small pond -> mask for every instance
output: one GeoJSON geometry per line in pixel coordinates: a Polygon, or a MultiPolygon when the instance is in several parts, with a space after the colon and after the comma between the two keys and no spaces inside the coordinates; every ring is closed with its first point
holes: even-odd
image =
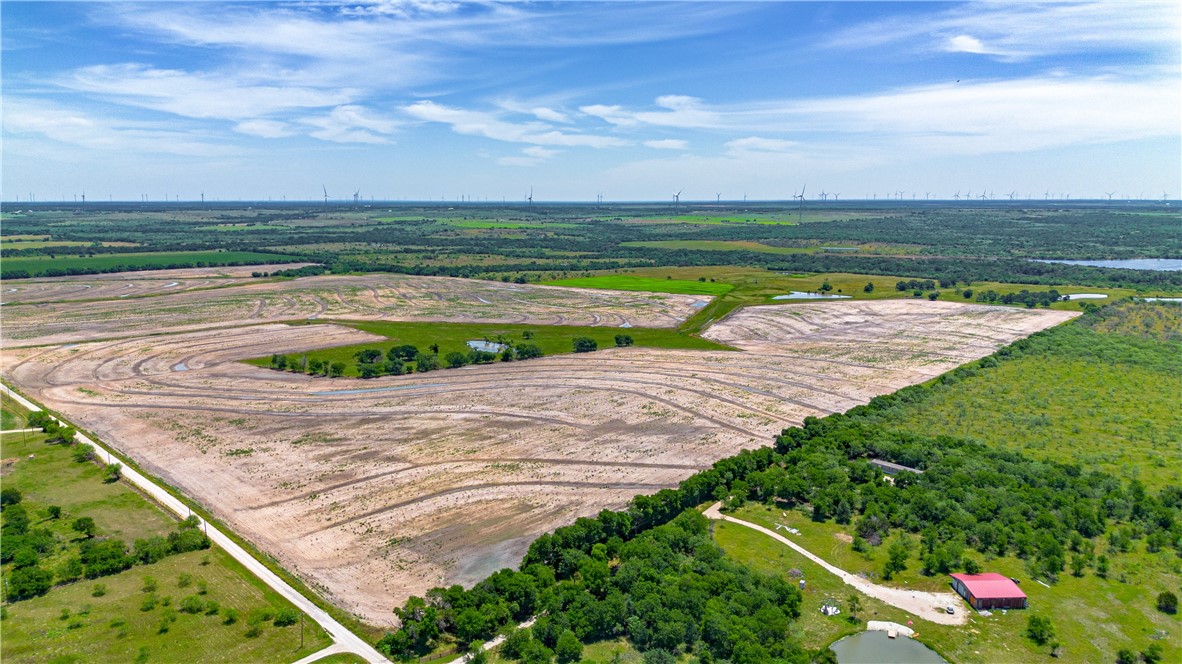
{"type": "Polygon", "coordinates": [[[884,631],[865,631],[842,639],[831,645],[830,649],[834,651],[839,664],[948,664],[937,653],[918,641],[902,636],[892,639],[884,631]]]}
{"type": "Polygon", "coordinates": [[[1071,294],[1063,296],[1063,299],[1068,300],[1076,300],[1099,299],[1107,299],[1108,295],[1104,294],[1088,293],[1078,293],[1076,294],[1071,294]]]}
{"type": "Polygon", "coordinates": [[[1145,301],[1159,302],[1182,302],[1182,297],[1146,297],[1142,298],[1139,298],[1145,301]]]}
{"type": "Polygon", "coordinates": [[[1037,262],[1070,264],[1096,267],[1167,271],[1182,271],[1182,259],[1159,259],[1147,258],[1142,259],[1096,260],[1052,260],[1036,259],[1037,262]]]}
{"type": "Polygon", "coordinates": [[[789,293],[790,294],[774,296],[772,300],[787,300],[810,299],[848,299],[852,296],[829,294],[825,294],[793,291],[789,293]]]}
{"type": "Polygon", "coordinates": [[[471,340],[466,342],[467,345],[470,349],[493,353],[498,353],[505,349],[507,345],[498,343],[479,340],[471,340]]]}

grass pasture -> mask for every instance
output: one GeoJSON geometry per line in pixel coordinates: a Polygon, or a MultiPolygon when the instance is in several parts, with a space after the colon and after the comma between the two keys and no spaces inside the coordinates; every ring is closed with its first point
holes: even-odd
{"type": "MultiPolygon", "coordinates": [[[[335,322],[386,337],[386,342],[337,347],[307,353],[309,359],[317,358],[331,362],[344,362],[347,366],[345,376],[357,376],[356,353],[364,349],[378,348],[384,353],[395,345],[410,344],[429,354],[431,344],[438,344],[440,359],[452,351],[468,352],[467,340],[500,339],[514,344],[531,343],[538,345],[546,355],[573,353],[573,338],[583,336],[595,339],[600,350],[614,347],[616,334],[627,334],[633,338],[635,346],[647,347],[709,350],[730,350],[730,348],[705,339],[680,334],[675,330],[660,328],[631,328],[527,325],[519,324],[476,324],[462,323],[319,321],[316,322],[335,322]],[[525,339],[522,335],[526,331],[534,333],[532,339],[525,339]]],[[[270,360],[268,356],[246,360],[251,364],[258,366],[269,366],[270,360]]]]}
{"type": "Polygon", "coordinates": [[[0,430],[10,430],[24,428],[26,424],[26,418],[29,413],[24,407],[10,397],[5,393],[0,393],[0,430]]]}
{"type": "MultiPolygon", "coordinates": [[[[300,650],[300,625],[278,628],[259,616],[292,606],[218,548],[169,556],[152,565],[137,565],[117,574],[57,585],[41,596],[4,604],[4,662],[90,662],[94,661],[195,662],[245,661],[287,663],[329,645],[329,638],[314,622],[304,619],[304,648],[300,650]],[[179,611],[181,599],[196,595],[206,606],[196,615],[179,611]],[[155,606],[146,605],[145,576],[156,580],[155,606]],[[225,624],[228,608],[240,615],[232,624],[225,624]],[[248,636],[252,620],[258,623],[258,635],[248,636]],[[209,601],[218,603],[218,613],[210,613],[209,601]],[[105,592],[95,593],[99,584],[105,592]]],[[[79,535],[70,528],[74,518],[92,517],[97,526],[96,538],[117,538],[125,542],[173,531],[177,522],[122,482],[105,483],[98,465],[73,461],[71,447],[45,444],[45,434],[5,434],[0,442],[4,460],[4,486],[21,490],[31,528],[46,528],[57,537],[57,549],[41,557],[41,568],[55,571],[78,550],[79,535]],[[62,518],[52,520],[45,509],[51,504],[62,508],[62,518]]]]}
{"type": "Polygon", "coordinates": [[[607,274],[599,276],[566,279],[544,282],[545,285],[585,288],[595,288],[613,290],[716,296],[724,295],[735,287],[726,283],[716,283],[712,278],[708,281],[703,281],[686,279],[658,278],[625,274],[607,274]]]}
{"type": "Polygon", "coordinates": [[[16,271],[24,271],[33,277],[63,274],[73,269],[96,271],[115,271],[119,269],[163,269],[171,267],[197,267],[226,265],[273,264],[290,258],[282,255],[243,251],[214,251],[151,252],[86,255],[75,254],[52,256],[46,255],[5,258],[1,269],[5,276],[16,271]]]}

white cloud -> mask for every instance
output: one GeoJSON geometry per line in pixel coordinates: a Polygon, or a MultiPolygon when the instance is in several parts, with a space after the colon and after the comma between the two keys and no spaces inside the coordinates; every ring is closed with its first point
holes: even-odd
{"type": "Polygon", "coordinates": [[[799,142],[753,136],[729,141],[725,146],[730,154],[742,153],[759,152],[770,153],[786,153],[798,147],[799,142]]]}
{"type": "Polygon", "coordinates": [[[1056,54],[1141,50],[1178,52],[1178,35],[1182,27],[1182,15],[1176,2],[1082,2],[1008,3],[962,3],[944,12],[921,16],[912,14],[865,22],[837,32],[829,45],[841,49],[860,49],[895,44],[924,51],[948,51],[989,54],[1004,60],[1020,60],[1056,54]]]}
{"type": "Polygon", "coordinates": [[[294,132],[286,123],[278,121],[261,119],[254,119],[240,122],[234,126],[234,130],[241,133],[266,138],[281,138],[291,136],[294,132]]]}
{"type": "Polygon", "coordinates": [[[647,147],[655,149],[672,150],[684,150],[688,148],[688,141],[680,139],[661,139],[657,140],[648,140],[643,143],[647,147]]]}
{"type": "Polygon", "coordinates": [[[316,128],[310,135],[321,140],[345,143],[361,143],[380,144],[390,142],[385,136],[379,135],[392,133],[398,126],[398,122],[376,116],[369,110],[357,105],[345,105],[333,109],[328,115],[301,119],[301,122],[316,128]]]}
{"type": "Polygon", "coordinates": [[[580,111],[618,126],[629,127],[644,125],[683,128],[709,128],[718,126],[720,120],[717,113],[705,107],[701,99],[680,95],[667,95],[656,98],[655,106],[667,110],[657,111],[628,111],[617,105],[588,105],[580,107],[580,111]]]}
{"type": "Polygon", "coordinates": [[[332,106],[349,102],[355,93],[348,90],[332,90],[295,86],[254,85],[220,74],[196,74],[178,70],[158,69],[138,64],[129,63],[117,65],[98,65],[75,70],[71,75],[58,79],[55,83],[64,88],[106,96],[125,104],[171,113],[185,117],[243,120],[285,111],[332,106]]]}
{"type": "Polygon", "coordinates": [[[526,155],[540,159],[547,159],[561,153],[561,151],[545,148],[538,146],[532,146],[523,149],[522,152],[526,155]]]}
{"type": "Polygon", "coordinates": [[[951,52],[959,52],[979,54],[983,54],[988,52],[980,40],[968,35],[959,35],[949,38],[945,50],[951,52]]]}
{"type": "Polygon", "coordinates": [[[455,108],[428,101],[421,101],[402,108],[405,113],[419,120],[448,124],[456,133],[480,136],[500,141],[554,146],[603,148],[627,145],[626,141],[615,137],[577,133],[569,133],[556,130],[550,125],[540,122],[514,123],[505,121],[492,113],[455,108]]]}
{"type": "Polygon", "coordinates": [[[121,155],[134,154],[168,154],[201,157],[223,156],[237,153],[237,149],[208,140],[207,136],[194,132],[180,131],[151,123],[141,123],[97,116],[91,113],[34,100],[7,96],[5,100],[3,112],[5,134],[34,134],[58,142],[95,150],[110,151],[121,155]]]}

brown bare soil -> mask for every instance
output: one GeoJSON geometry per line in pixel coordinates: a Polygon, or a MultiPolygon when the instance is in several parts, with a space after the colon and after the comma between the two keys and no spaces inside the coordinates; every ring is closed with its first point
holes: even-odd
{"type": "MultiPolygon", "coordinates": [[[[706,335],[747,352],[703,352],[631,348],[370,380],[313,378],[248,366],[236,359],[368,341],[367,334],[335,325],[264,325],[48,347],[4,349],[0,373],[190,495],[341,606],[380,626],[394,623],[393,606],[438,584],[473,583],[497,568],[515,565],[534,536],[579,517],[623,506],[631,496],[670,487],[721,457],[768,443],[774,434],[806,417],[846,410],[873,397],[931,377],[1075,314],[911,300],[810,303],[748,308],[713,326],[706,335]]],[[[598,295],[567,289],[507,290],[499,284],[463,281],[437,299],[419,288],[433,280],[408,277],[385,280],[375,294],[358,280],[311,281],[307,289],[266,290],[252,297],[289,297],[301,304],[336,293],[365,317],[384,311],[366,298],[410,303],[422,317],[445,314],[449,305],[467,314],[476,295],[517,308],[475,312],[543,320],[592,312],[660,323],[680,309],[680,300],[629,295],[658,309],[630,311],[618,294],[598,295]]],[[[150,311],[118,329],[150,331],[162,323],[150,311]]],[[[30,321],[31,339],[49,336],[30,321]]]]}
{"type": "Polygon", "coordinates": [[[102,300],[71,302],[52,301],[4,306],[3,344],[7,347],[75,342],[141,334],[145,331],[180,331],[300,319],[333,318],[347,320],[436,321],[608,326],[673,327],[694,313],[695,296],[612,291],[515,284],[443,277],[392,275],[323,276],[276,282],[246,283],[230,288],[192,290],[213,281],[171,279],[58,282],[21,282],[14,287],[5,281],[4,290],[19,289],[5,295],[26,297],[25,302],[62,299],[75,300],[92,299],[78,291],[95,291],[102,300]]]}

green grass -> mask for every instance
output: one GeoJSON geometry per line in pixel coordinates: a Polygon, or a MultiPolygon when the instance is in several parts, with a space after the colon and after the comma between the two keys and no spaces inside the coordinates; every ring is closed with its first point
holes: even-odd
{"type": "Polygon", "coordinates": [[[9,430],[23,428],[25,427],[28,410],[10,397],[5,393],[0,392],[0,430],[9,430]]]}
{"type": "Polygon", "coordinates": [[[1154,491],[1170,483],[1182,486],[1182,409],[1178,409],[1182,386],[1182,342],[1163,342],[1089,330],[1078,324],[1053,331],[1053,342],[1036,339],[1042,352],[1027,354],[941,389],[934,389],[921,408],[897,412],[881,420],[888,427],[930,435],[943,434],[978,440],[992,446],[1018,450],[1032,457],[1079,464],[1129,479],[1138,478],[1154,491]]]}
{"type": "Polygon", "coordinates": [[[288,258],[282,255],[251,252],[229,251],[193,251],[189,252],[153,252],[87,255],[29,256],[5,258],[1,269],[5,272],[24,270],[32,276],[44,276],[47,270],[106,270],[122,266],[129,268],[165,268],[174,264],[204,264],[210,266],[232,264],[267,264],[288,258]]]}
{"type": "MultiPolygon", "coordinates": [[[[920,640],[951,661],[968,663],[1033,661],[1048,658],[1048,649],[1037,647],[1022,635],[1030,614],[1050,616],[1063,650],[1061,662],[1112,662],[1119,648],[1143,649],[1155,641],[1165,648],[1165,661],[1178,661],[1182,654],[1182,620],[1157,611],[1153,605],[1158,591],[1176,589],[1182,562],[1168,550],[1153,555],[1142,550],[1113,556],[1113,570],[1107,580],[1086,571],[1081,579],[1066,573],[1050,589],[1030,579],[1021,560],[1010,556],[983,561],[984,569],[1019,578],[1032,606],[1025,611],[994,612],[990,618],[971,612],[969,625],[960,627],[932,624],[861,594],[862,619],[890,620],[904,624],[911,620],[920,640]],[[1167,637],[1154,641],[1150,636],[1163,629],[1167,637]]],[[[851,588],[804,557],[763,534],[735,524],[715,523],[715,539],[729,557],[761,571],[782,574],[792,567],[802,570],[807,581],[799,635],[809,647],[824,645],[852,631],[844,610],[851,588]],[[833,618],[820,615],[819,607],[826,598],[837,598],[844,613],[833,618]]],[[[797,523],[803,537],[792,536],[811,551],[837,565],[861,557],[844,544],[847,554],[835,555],[834,546],[816,542],[833,536],[822,527],[816,534],[810,532],[815,526],[833,527],[804,520],[797,523]]],[[[908,560],[908,571],[895,578],[897,585],[918,574],[918,560],[908,560]]],[[[787,522],[776,508],[753,520],[787,522]]],[[[936,575],[923,585],[949,590],[946,577],[936,575]]],[[[740,518],[756,517],[766,508],[757,505],[740,511],[740,518]]],[[[846,571],[859,571],[859,565],[848,565],[846,571]]],[[[962,601],[957,610],[969,610],[962,601]]]]}
{"type": "Polygon", "coordinates": [[[197,227],[195,230],[203,231],[232,232],[267,230],[290,229],[291,226],[276,224],[264,224],[258,223],[250,224],[242,223],[240,224],[220,224],[197,227]]]}
{"type": "Polygon", "coordinates": [[[610,274],[600,276],[565,279],[543,282],[545,285],[616,290],[716,296],[725,294],[734,288],[731,284],[684,279],[669,279],[638,276],[627,274],[610,274]]]}
{"type": "MultiPolygon", "coordinates": [[[[357,376],[355,353],[368,348],[378,348],[384,353],[395,345],[411,344],[428,353],[430,344],[438,344],[441,358],[454,351],[468,352],[466,341],[501,338],[514,344],[531,343],[538,345],[547,356],[573,352],[573,338],[585,335],[596,340],[600,350],[615,346],[614,336],[625,333],[633,338],[635,346],[662,348],[712,350],[730,350],[729,347],[700,338],[681,334],[671,329],[524,325],[520,324],[485,324],[418,322],[368,322],[320,320],[316,323],[333,322],[385,337],[386,341],[345,346],[309,352],[308,359],[317,358],[331,362],[344,362],[348,367],[346,375],[357,376]],[[528,331],[533,333],[533,339],[525,339],[522,334],[528,331]]],[[[269,366],[270,355],[245,361],[256,366],[269,366]]]]}
{"type": "Polygon", "coordinates": [[[539,221],[533,222],[521,221],[441,219],[437,222],[458,228],[475,229],[545,229],[576,228],[577,224],[560,222],[545,222],[539,221]]]}
{"type": "Polygon", "coordinates": [[[349,653],[336,653],[314,661],[314,664],[366,664],[366,660],[356,655],[349,653]]]}
{"type": "MultiPolygon", "coordinates": [[[[289,662],[327,646],[331,641],[316,624],[305,618],[305,648],[299,651],[299,626],[280,628],[263,622],[259,636],[247,638],[247,614],[253,610],[288,608],[292,605],[264,585],[221,550],[215,548],[168,557],[152,565],[137,565],[119,574],[56,586],[43,596],[4,605],[4,662],[48,662],[133,661],[145,647],[150,661],[214,662],[219,661],[289,662]],[[143,576],[156,578],[158,598],[171,597],[171,609],[205,584],[208,592],[202,598],[239,611],[242,617],[235,625],[223,626],[221,617],[180,613],[164,635],[157,632],[166,610],[162,601],[152,610],[141,612],[143,576]],[[181,589],[179,575],[190,575],[194,583],[181,589]],[[104,586],[107,592],[98,598],[92,595],[96,583],[104,586]],[[61,621],[63,610],[69,610],[70,618],[61,621]]],[[[76,517],[89,516],[98,524],[98,537],[116,537],[129,543],[136,538],[166,534],[175,528],[176,521],[123,483],[103,483],[98,465],[72,461],[72,448],[44,443],[44,434],[6,434],[0,442],[0,457],[17,460],[5,469],[4,486],[20,489],[34,528],[47,528],[58,537],[59,549],[43,558],[42,567],[53,570],[77,549],[76,534],[68,526],[76,517]],[[62,519],[51,520],[44,514],[48,504],[62,507],[62,519]]]]}

